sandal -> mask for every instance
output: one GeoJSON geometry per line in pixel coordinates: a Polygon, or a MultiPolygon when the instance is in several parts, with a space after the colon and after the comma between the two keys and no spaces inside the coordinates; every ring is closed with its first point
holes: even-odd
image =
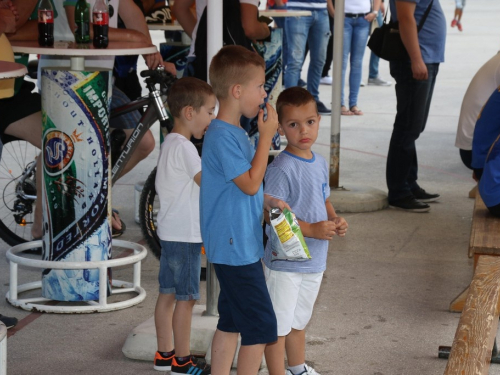
{"type": "Polygon", "coordinates": [[[355,115],[363,115],[363,112],[355,105],[350,108],[350,111],[355,115]]]}
{"type": "Polygon", "coordinates": [[[341,109],[341,115],[347,116],[351,116],[355,114],[351,111],[346,108],[348,107],[342,106],[341,109]]]}
{"type": "Polygon", "coordinates": [[[125,232],[126,228],[126,226],[124,222],[120,219],[118,210],[112,209],[112,234],[112,238],[116,238],[120,236],[125,232]],[[120,227],[118,229],[118,223],[120,223],[120,227]]]}

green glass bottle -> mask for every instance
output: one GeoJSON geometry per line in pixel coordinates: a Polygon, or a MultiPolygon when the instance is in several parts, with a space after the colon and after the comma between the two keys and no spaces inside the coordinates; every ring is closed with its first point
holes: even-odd
{"type": "Polygon", "coordinates": [[[90,43],[90,7],[86,0],[78,0],[75,9],[75,21],[76,25],[75,36],[75,41],[78,43],[90,43]]]}

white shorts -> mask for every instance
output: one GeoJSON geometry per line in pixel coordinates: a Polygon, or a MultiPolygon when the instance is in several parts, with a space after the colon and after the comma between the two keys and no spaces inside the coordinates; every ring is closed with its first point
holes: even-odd
{"type": "Polygon", "coordinates": [[[304,330],[312,315],[313,309],[321,284],[323,276],[323,272],[317,273],[300,273],[275,271],[265,267],[265,274],[267,287],[270,295],[277,320],[278,330],[278,336],[285,336],[289,334],[292,328],[298,330],[304,330]]]}

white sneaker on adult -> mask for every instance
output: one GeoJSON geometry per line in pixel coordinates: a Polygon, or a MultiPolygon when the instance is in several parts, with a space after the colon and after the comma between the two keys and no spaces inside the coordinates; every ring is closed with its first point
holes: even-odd
{"type": "MultiPolygon", "coordinates": [[[[306,364],[305,365],[305,370],[299,374],[296,375],[321,375],[315,371],[314,368],[311,367],[306,364]]],[[[295,375],[288,369],[287,369],[285,375],[295,375]]]]}
{"type": "Polygon", "coordinates": [[[327,85],[332,85],[332,77],[330,76],[323,76],[325,77],[321,77],[320,82],[320,84],[327,85]]]}
{"type": "Polygon", "coordinates": [[[375,77],[377,78],[369,78],[368,81],[368,85],[385,86],[389,86],[393,83],[392,82],[383,80],[379,77],[375,77]]]}

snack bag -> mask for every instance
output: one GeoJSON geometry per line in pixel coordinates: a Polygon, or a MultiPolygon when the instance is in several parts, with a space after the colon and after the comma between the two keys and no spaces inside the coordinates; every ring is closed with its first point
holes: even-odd
{"type": "Polygon", "coordinates": [[[272,257],[271,261],[279,260],[302,261],[311,259],[310,254],[299,225],[294,214],[286,208],[282,211],[278,208],[273,208],[270,212],[271,229],[270,234],[270,238],[272,257]]]}

